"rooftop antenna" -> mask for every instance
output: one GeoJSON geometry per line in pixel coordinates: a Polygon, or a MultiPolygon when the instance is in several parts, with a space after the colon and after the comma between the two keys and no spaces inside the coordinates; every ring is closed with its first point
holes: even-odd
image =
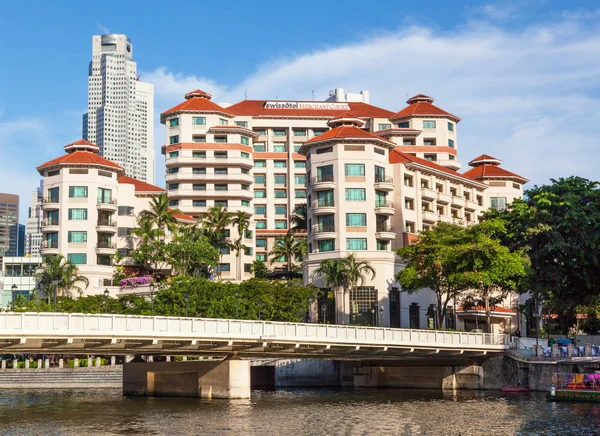
{"type": "Polygon", "coordinates": [[[312,101],[314,101],[315,97],[314,99],[315,95],[315,90],[313,89],[311,93],[312,95],[312,101]]]}
{"type": "Polygon", "coordinates": [[[247,100],[247,89],[245,89],[245,94],[244,92],[245,100],[247,100]]]}

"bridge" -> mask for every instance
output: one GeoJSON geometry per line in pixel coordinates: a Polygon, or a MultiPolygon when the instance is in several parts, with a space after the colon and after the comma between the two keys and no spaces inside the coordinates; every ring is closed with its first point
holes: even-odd
{"type": "Polygon", "coordinates": [[[492,334],[302,323],[289,323],[251,320],[102,314],[24,313],[0,312],[0,354],[15,353],[86,355],[135,355],[135,359],[123,366],[123,391],[125,395],[143,395],[196,396],[214,398],[250,398],[250,359],[258,357],[293,359],[326,359],[346,362],[343,378],[353,380],[354,386],[390,386],[398,377],[436,379],[436,385],[453,387],[479,376],[470,369],[473,362],[495,355],[502,355],[509,347],[509,336],[492,334]],[[146,357],[154,355],[169,356],[223,356],[223,360],[197,360],[181,362],[154,362],[146,357]],[[409,362],[410,367],[394,367],[399,362],[409,362]],[[375,370],[360,365],[381,368],[375,370]]]}

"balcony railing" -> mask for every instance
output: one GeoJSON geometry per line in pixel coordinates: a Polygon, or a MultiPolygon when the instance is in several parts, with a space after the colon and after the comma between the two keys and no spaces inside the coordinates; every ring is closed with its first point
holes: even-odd
{"type": "Polygon", "coordinates": [[[335,225],[331,224],[325,224],[323,225],[317,225],[313,226],[313,233],[335,232],[335,225]]]}
{"type": "Polygon", "coordinates": [[[96,246],[97,248],[108,249],[116,249],[116,244],[109,241],[99,241],[96,246]]]}
{"type": "Polygon", "coordinates": [[[312,179],[312,183],[332,182],[334,182],[334,176],[332,175],[323,175],[319,176],[314,176],[312,179]]]}
{"type": "Polygon", "coordinates": [[[58,241],[52,241],[44,240],[46,241],[42,241],[42,248],[45,249],[58,249],[58,241]]]}
{"type": "Polygon", "coordinates": [[[59,197],[57,196],[55,197],[51,197],[43,199],[42,202],[44,204],[54,204],[59,203],[59,197]]]}
{"type": "Polygon", "coordinates": [[[117,203],[116,199],[98,199],[97,202],[98,205],[107,204],[114,205],[118,204],[117,203]]]}
{"type": "Polygon", "coordinates": [[[57,219],[45,219],[44,221],[43,219],[41,225],[44,226],[58,226],[59,224],[59,220],[57,219]]]}
{"type": "Polygon", "coordinates": [[[375,175],[375,183],[393,183],[393,177],[389,177],[377,175],[375,175]]]}
{"type": "Polygon", "coordinates": [[[375,206],[377,208],[393,208],[394,206],[393,202],[380,201],[376,201],[375,206]]]}
{"type": "Polygon", "coordinates": [[[99,219],[97,223],[97,226],[103,226],[116,227],[116,225],[117,225],[115,221],[107,219],[99,219]]]}
{"type": "Polygon", "coordinates": [[[386,232],[395,233],[394,227],[389,225],[377,225],[376,228],[376,232],[386,232]]]}
{"type": "Polygon", "coordinates": [[[314,200],[312,204],[313,209],[314,208],[325,207],[333,207],[335,206],[334,201],[333,199],[330,199],[326,200],[314,200]]]}

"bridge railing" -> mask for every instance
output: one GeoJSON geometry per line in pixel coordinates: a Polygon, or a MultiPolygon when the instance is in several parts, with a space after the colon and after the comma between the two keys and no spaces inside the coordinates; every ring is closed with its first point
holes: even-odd
{"type": "Polygon", "coordinates": [[[156,316],[140,316],[101,314],[31,313],[7,313],[0,313],[0,338],[107,338],[130,339],[185,340],[229,340],[323,344],[394,346],[405,346],[466,349],[491,349],[500,350],[507,349],[509,345],[509,336],[500,334],[477,333],[425,330],[401,329],[303,323],[292,323],[246,320],[193,318],[156,316]]]}

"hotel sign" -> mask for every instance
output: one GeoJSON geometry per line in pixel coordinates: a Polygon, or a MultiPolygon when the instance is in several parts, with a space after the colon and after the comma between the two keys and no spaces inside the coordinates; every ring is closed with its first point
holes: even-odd
{"type": "Polygon", "coordinates": [[[267,101],[264,105],[264,109],[292,109],[315,110],[327,110],[350,111],[350,106],[346,103],[317,102],[281,101],[267,101]]]}

